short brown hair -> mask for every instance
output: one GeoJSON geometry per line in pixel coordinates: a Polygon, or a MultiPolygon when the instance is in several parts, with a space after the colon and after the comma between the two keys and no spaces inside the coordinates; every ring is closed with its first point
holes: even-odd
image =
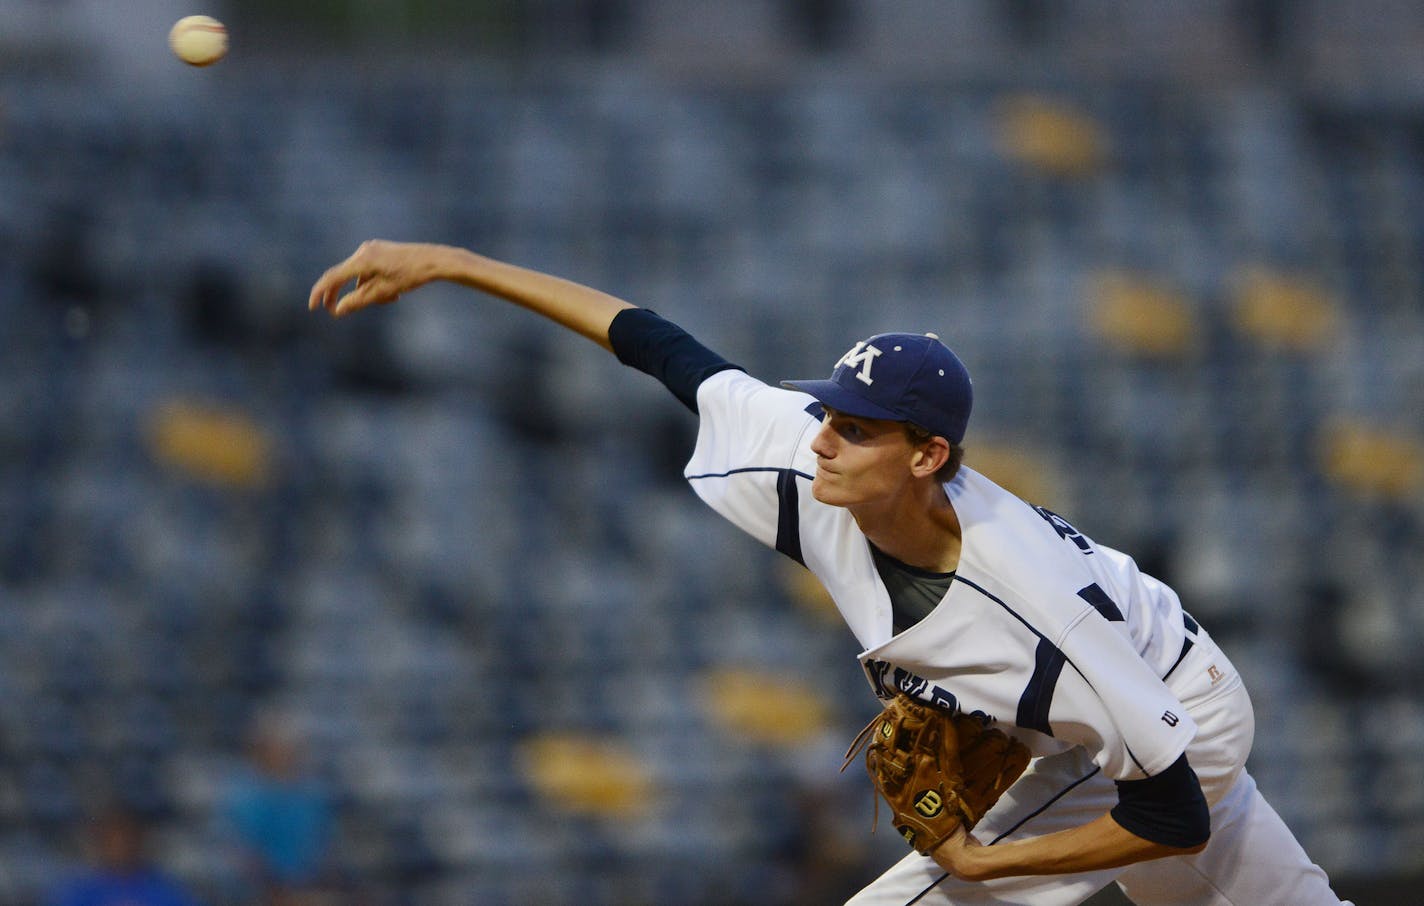
{"type": "MultiPolygon", "coordinates": [[[[947,482],[953,479],[961,467],[965,451],[963,447],[947,438],[943,438],[949,447],[949,455],[945,462],[935,473],[935,479],[942,483],[947,482]]],[[[912,444],[922,444],[927,442],[937,435],[924,428],[911,422],[902,422],[907,437],[912,444]]]]}

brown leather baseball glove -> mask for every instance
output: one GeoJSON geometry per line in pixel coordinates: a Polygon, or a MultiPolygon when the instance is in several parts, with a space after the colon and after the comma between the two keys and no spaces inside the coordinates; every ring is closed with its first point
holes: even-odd
{"type": "Polygon", "coordinates": [[[867,771],[880,795],[884,797],[894,813],[894,826],[918,852],[927,855],[961,826],[970,830],[1026,768],[1031,756],[1022,743],[976,717],[961,713],[953,714],[900,693],[856,738],[847,753],[844,768],[864,746],[867,771]]]}

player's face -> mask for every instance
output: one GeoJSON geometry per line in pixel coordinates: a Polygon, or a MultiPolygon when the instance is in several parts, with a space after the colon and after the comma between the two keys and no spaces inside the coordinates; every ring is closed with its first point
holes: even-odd
{"type": "Polygon", "coordinates": [[[900,422],[847,416],[828,408],[821,428],[812,440],[811,449],[817,456],[817,468],[812,485],[812,494],[820,503],[848,507],[888,500],[903,491],[911,477],[910,469],[916,450],[900,422]]]}

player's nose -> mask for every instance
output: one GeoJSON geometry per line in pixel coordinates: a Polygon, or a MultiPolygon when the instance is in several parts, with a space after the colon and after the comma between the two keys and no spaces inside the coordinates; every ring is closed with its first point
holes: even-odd
{"type": "Polygon", "coordinates": [[[813,453],[822,458],[832,458],[834,454],[834,445],[835,433],[830,430],[829,419],[824,419],[820,428],[813,437],[810,446],[813,453]]]}

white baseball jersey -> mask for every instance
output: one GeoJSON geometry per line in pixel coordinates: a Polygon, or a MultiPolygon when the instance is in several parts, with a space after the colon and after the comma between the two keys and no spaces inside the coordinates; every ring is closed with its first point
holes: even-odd
{"type": "Polygon", "coordinates": [[[813,399],[805,394],[772,387],[740,371],[727,370],[704,380],[696,396],[701,420],[696,447],[685,474],[697,494],[723,516],[764,543],[801,562],[819,577],[864,649],[859,658],[879,696],[901,690],[927,701],[988,715],[1042,756],[1082,746],[1108,778],[1140,780],[1170,766],[1187,748],[1197,728],[1171,687],[1173,669],[1194,643],[1198,629],[1167,585],[1139,572],[1130,557],[1092,542],[1052,512],[1028,504],[967,467],[945,487],[962,526],[962,546],[956,577],[941,604],[915,626],[894,634],[890,597],[876,569],[868,542],[847,510],[818,503],[809,492],[816,459],[808,444],[821,425],[813,399]]]}

